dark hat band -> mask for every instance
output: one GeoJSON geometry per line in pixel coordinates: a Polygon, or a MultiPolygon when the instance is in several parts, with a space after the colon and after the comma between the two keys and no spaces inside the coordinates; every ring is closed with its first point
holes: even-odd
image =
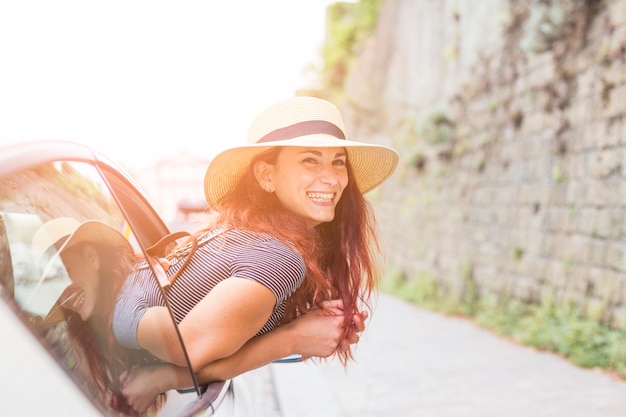
{"type": "Polygon", "coordinates": [[[261,138],[255,143],[260,143],[285,140],[292,139],[297,137],[315,134],[327,134],[335,137],[339,139],[345,139],[345,136],[342,130],[334,124],[326,121],[318,120],[314,120],[312,121],[305,121],[272,131],[261,138]]]}

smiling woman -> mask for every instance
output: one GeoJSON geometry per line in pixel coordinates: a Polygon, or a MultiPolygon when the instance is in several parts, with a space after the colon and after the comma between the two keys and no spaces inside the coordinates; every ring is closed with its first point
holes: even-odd
{"type": "MultiPolygon", "coordinates": [[[[281,358],[293,355],[327,357],[335,354],[345,365],[352,356],[350,345],[358,342],[369,308],[369,298],[378,278],[378,245],[375,219],[363,195],[390,176],[398,163],[398,153],[387,147],[347,140],[340,112],[331,102],[312,97],[295,97],[277,103],[260,113],[250,126],[247,145],[224,150],[211,161],[205,176],[205,195],[216,216],[206,228],[198,232],[198,241],[218,230],[218,235],[199,248],[185,268],[176,255],[176,247],[167,255],[170,260],[169,275],[180,272],[167,291],[191,363],[200,382],[227,379],[281,358]],[[326,317],[330,322],[320,327],[330,331],[315,340],[309,336],[315,332],[299,330],[312,318],[326,317]]],[[[125,393],[130,403],[141,409],[164,390],[180,386],[189,375],[180,371],[186,360],[171,342],[175,339],[163,328],[163,302],[148,269],[138,269],[128,279],[117,302],[113,326],[118,341],[130,348],[145,349],[171,364],[133,370],[125,380],[125,393]]]]}
{"type": "MultiPolygon", "coordinates": [[[[105,416],[122,407],[129,415],[149,409],[159,398],[171,412],[179,416],[185,404],[205,407],[248,404],[238,374],[294,354],[304,358],[338,356],[346,363],[367,319],[369,296],[379,275],[375,221],[363,194],[383,181],[393,172],[399,156],[390,148],[347,140],[339,110],[329,102],[311,97],[295,97],[273,105],[252,122],[248,145],[226,150],[213,160],[205,173],[207,202],[216,213],[214,221],[198,234],[198,246],[187,264],[185,243],[165,253],[167,263],[147,257],[135,265],[127,261],[130,243],[136,253],[151,254],[151,248],[169,233],[164,221],[128,178],[104,157],[83,146],[63,142],[37,143],[3,149],[0,167],[0,211],[2,270],[9,275],[0,281],[0,304],[14,307],[21,322],[28,327],[81,391],[105,416]],[[173,280],[161,289],[159,277],[173,280]]],[[[13,373],[0,363],[5,386],[16,386],[13,373]]],[[[42,379],[34,374],[15,393],[32,393],[32,381],[42,379]]],[[[57,401],[54,410],[61,412],[68,407],[57,401]]]]}

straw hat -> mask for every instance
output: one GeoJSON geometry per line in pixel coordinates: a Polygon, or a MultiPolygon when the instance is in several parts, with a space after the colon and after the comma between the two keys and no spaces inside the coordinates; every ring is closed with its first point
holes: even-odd
{"type": "Polygon", "coordinates": [[[210,163],[205,176],[204,184],[206,198],[209,206],[214,207],[225,196],[232,191],[244,174],[253,158],[271,147],[281,146],[304,147],[344,147],[359,189],[363,194],[377,186],[390,176],[397,166],[399,156],[395,150],[384,146],[347,140],[342,116],[336,106],[329,102],[318,98],[300,96],[281,101],[263,111],[253,121],[249,128],[247,145],[228,149],[218,154],[210,163]]]}
{"type": "Polygon", "coordinates": [[[73,218],[63,217],[53,219],[43,224],[35,233],[31,242],[31,247],[33,255],[36,261],[39,262],[46,251],[54,244],[57,248],[57,253],[61,253],[62,251],[82,242],[106,242],[112,245],[124,247],[132,254],[132,247],[129,241],[125,238],[121,232],[103,222],[95,220],[89,220],[82,223],[73,218]]]}

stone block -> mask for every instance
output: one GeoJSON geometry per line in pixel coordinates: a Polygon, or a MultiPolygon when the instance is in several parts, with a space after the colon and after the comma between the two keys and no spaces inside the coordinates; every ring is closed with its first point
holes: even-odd
{"type": "Polygon", "coordinates": [[[601,267],[605,264],[606,260],[607,246],[608,244],[606,240],[602,239],[592,238],[589,244],[589,253],[590,251],[589,260],[589,265],[597,267],[601,267]]]}
{"type": "Polygon", "coordinates": [[[626,307],[619,307],[611,309],[611,321],[610,323],[612,327],[626,331],[626,307]]]}
{"type": "Polygon", "coordinates": [[[621,242],[616,242],[614,241],[607,245],[606,266],[622,273],[626,273],[626,245],[621,242]]]}

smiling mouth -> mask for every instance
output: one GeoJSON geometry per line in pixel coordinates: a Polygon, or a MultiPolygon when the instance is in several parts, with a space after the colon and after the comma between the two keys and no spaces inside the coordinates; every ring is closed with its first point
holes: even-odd
{"type": "Polygon", "coordinates": [[[312,193],[307,193],[308,197],[314,202],[324,203],[328,203],[332,202],[335,194],[333,193],[325,193],[316,192],[312,193]]]}

